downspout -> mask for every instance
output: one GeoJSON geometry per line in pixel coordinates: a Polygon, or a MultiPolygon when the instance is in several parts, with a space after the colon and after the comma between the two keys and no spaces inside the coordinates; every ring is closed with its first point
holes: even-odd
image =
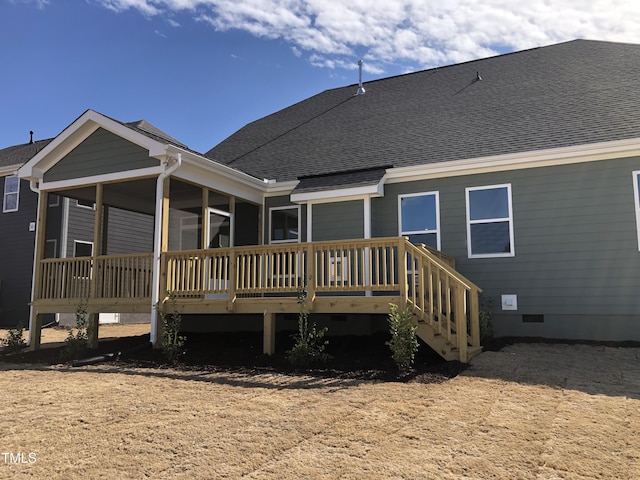
{"type": "Polygon", "coordinates": [[[160,278],[161,256],[163,204],[163,200],[164,180],[177,170],[181,165],[181,154],[178,152],[174,165],[168,166],[172,157],[169,158],[165,165],[165,170],[158,176],[156,186],[154,234],[154,251],[152,281],[152,303],[150,327],[150,341],[154,346],[157,342],[158,330],[158,312],[157,310],[160,299],[160,278]]]}

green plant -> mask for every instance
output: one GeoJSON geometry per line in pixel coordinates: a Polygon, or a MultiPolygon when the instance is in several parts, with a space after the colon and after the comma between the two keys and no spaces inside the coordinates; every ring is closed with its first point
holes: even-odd
{"type": "Polygon", "coordinates": [[[162,321],[161,348],[165,356],[170,363],[176,362],[180,355],[183,354],[183,348],[186,340],[185,336],[180,334],[181,330],[182,317],[177,307],[177,302],[175,296],[170,292],[166,292],[171,304],[172,311],[166,314],[161,308],[157,309],[162,321]]]}
{"type": "Polygon", "coordinates": [[[87,305],[85,300],[78,305],[75,314],[75,335],[72,327],[67,327],[68,333],[65,342],[65,347],[62,353],[63,358],[68,360],[80,358],[83,355],[88,351],[88,344],[89,336],[91,333],[91,328],[89,324],[89,315],[87,311],[87,305]]]}
{"type": "Polygon", "coordinates": [[[298,297],[297,302],[299,306],[298,325],[298,332],[293,335],[295,342],[291,350],[287,351],[285,355],[288,361],[294,366],[299,367],[306,368],[315,363],[326,363],[331,357],[325,352],[325,348],[329,341],[324,338],[329,328],[318,329],[315,321],[309,326],[309,314],[307,304],[307,290],[302,286],[298,291],[298,297]]]}
{"type": "Polygon", "coordinates": [[[387,343],[392,353],[392,358],[401,373],[407,373],[412,367],[419,344],[416,335],[417,326],[412,320],[412,314],[408,311],[400,312],[399,307],[394,304],[390,304],[390,312],[388,320],[390,330],[391,338],[387,343]]]}
{"type": "Polygon", "coordinates": [[[21,320],[15,328],[9,330],[6,337],[0,341],[0,346],[4,347],[6,353],[15,352],[21,350],[27,346],[25,341],[23,337],[24,328],[21,320]]]}
{"type": "Polygon", "coordinates": [[[494,334],[492,321],[494,300],[490,297],[487,299],[481,297],[480,302],[479,320],[480,340],[480,344],[484,346],[493,339],[494,334]]]}

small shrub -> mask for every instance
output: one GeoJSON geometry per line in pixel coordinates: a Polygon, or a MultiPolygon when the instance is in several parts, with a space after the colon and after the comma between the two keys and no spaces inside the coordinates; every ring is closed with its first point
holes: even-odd
{"type": "Polygon", "coordinates": [[[288,361],[296,367],[307,368],[313,364],[322,363],[326,363],[331,357],[325,352],[325,348],[329,341],[324,338],[329,328],[318,329],[315,322],[309,326],[309,315],[306,301],[307,297],[307,290],[303,287],[298,290],[298,302],[300,311],[298,317],[298,332],[293,337],[295,341],[294,346],[285,354],[288,361]]]}
{"type": "Polygon", "coordinates": [[[19,351],[25,348],[27,345],[23,337],[24,328],[21,320],[15,328],[9,330],[6,337],[0,341],[0,346],[5,347],[5,353],[9,353],[19,351]]]}
{"type": "Polygon", "coordinates": [[[75,331],[76,329],[75,335],[71,327],[67,327],[68,332],[64,349],[62,353],[63,359],[71,360],[72,359],[77,359],[86,354],[89,349],[88,340],[91,333],[89,322],[89,315],[86,308],[86,302],[82,302],[77,308],[75,314],[75,331]]]}
{"type": "Polygon", "coordinates": [[[389,324],[391,340],[385,343],[389,346],[392,353],[392,358],[401,373],[406,373],[411,370],[419,344],[416,335],[417,326],[412,322],[412,315],[410,311],[400,312],[398,306],[394,304],[390,304],[389,324]]]}
{"type": "Polygon", "coordinates": [[[479,320],[480,340],[480,344],[485,347],[493,338],[494,334],[492,321],[494,301],[492,297],[487,299],[481,298],[480,303],[479,320]]]}
{"type": "Polygon", "coordinates": [[[167,293],[172,309],[171,313],[166,313],[159,307],[158,312],[161,318],[162,322],[161,348],[165,356],[170,363],[176,362],[180,355],[184,354],[183,349],[186,340],[186,336],[180,335],[182,317],[177,308],[177,304],[175,296],[170,292],[167,293]]]}

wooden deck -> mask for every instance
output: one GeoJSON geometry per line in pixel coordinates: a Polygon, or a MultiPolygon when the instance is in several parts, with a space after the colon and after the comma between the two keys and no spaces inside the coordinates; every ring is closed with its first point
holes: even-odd
{"type": "MultiPolygon", "coordinates": [[[[310,313],[364,313],[389,314],[389,302],[411,311],[418,325],[417,334],[445,359],[466,361],[480,350],[478,296],[480,289],[457,272],[452,258],[422,246],[413,246],[405,237],[300,243],[168,252],[161,255],[161,289],[174,295],[181,313],[265,313],[265,330],[276,313],[297,313],[297,291],[306,287],[310,313]]],[[[41,260],[38,265],[33,305],[37,313],[74,312],[80,303],[85,302],[89,312],[151,312],[153,254],[140,254],[41,260]]]]}

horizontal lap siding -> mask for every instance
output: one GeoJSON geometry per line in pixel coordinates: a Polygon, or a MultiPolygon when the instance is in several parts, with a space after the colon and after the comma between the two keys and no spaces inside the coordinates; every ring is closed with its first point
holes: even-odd
{"type": "Polygon", "coordinates": [[[440,191],[441,237],[442,251],[455,257],[457,268],[485,291],[483,295],[497,303],[494,311],[498,334],[605,339],[640,339],[640,258],[636,225],[632,172],[640,169],[640,158],[627,158],[553,167],[520,170],[386,185],[384,198],[374,199],[372,203],[374,236],[382,236],[398,234],[397,199],[399,194],[432,191],[440,191]],[[467,255],[465,187],[510,183],[512,187],[515,243],[516,257],[479,259],[469,259],[467,255]],[[502,312],[499,305],[501,294],[518,294],[518,308],[516,312],[502,312]],[[611,334],[611,338],[603,338],[600,322],[607,323],[609,318],[617,318],[618,325],[611,334]],[[522,314],[545,314],[544,324],[522,323],[522,314]]]}
{"type": "Polygon", "coordinates": [[[106,255],[111,255],[135,253],[152,253],[153,251],[154,216],[111,207],[108,210],[108,229],[106,255]]]}
{"type": "Polygon", "coordinates": [[[55,165],[45,173],[44,180],[48,182],[106,174],[157,166],[160,162],[156,159],[150,158],[147,150],[101,128],[99,128],[55,165]]]}
{"type": "MultiPolygon", "coordinates": [[[[30,190],[28,181],[20,180],[20,187],[18,211],[3,213],[0,207],[0,325],[13,328],[20,320],[26,328],[29,321],[29,308],[35,238],[35,232],[29,232],[29,224],[36,221],[38,196],[30,190]]],[[[0,199],[3,198],[4,177],[0,177],[0,199]]]]}
{"type": "Polygon", "coordinates": [[[313,205],[312,222],[312,235],[314,241],[354,239],[364,237],[364,204],[362,200],[349,201],[330,203],[326,203],[313,205]]]}

